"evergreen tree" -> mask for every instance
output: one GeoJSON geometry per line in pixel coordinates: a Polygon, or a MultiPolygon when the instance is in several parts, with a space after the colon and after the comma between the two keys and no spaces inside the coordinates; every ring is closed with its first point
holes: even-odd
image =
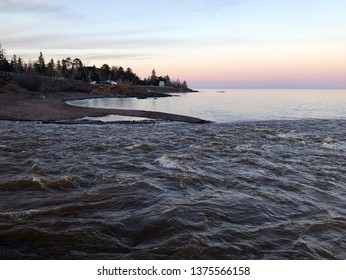
{"type": "Polygon", "coordinates": [[[171,81],[169,76],[167,74],[163,79],[165,83],[166,86],[171,86],[171,81]]]}
{"type": "Polygon", "coordinates": [[[5,50],[1,48],[1,42],[0,45],[0,71],[10,71],[11,69],[11,68],[10,64],[6,58],[5,54],[5,50]]]}
{"type": "Polygon", "coordinates": [[[18,72],[18,65],[17,56],[14,54],[11,60],[10,65],[11,71],[12,71],[16,73],[18,72]]]}
{"type": "Polygon", "coordinates": [[[73,66],[73,63],[71,58],[69,57],[68,57],[64,60],[63,60],[65,63],[65,67],[66,65],[67,70],[71,70],[73,66]]]}
{"type": "Polygon", "coordinates": [[[97,82],[98,84],[100,81],[100,79],[99,72],[98,72],[96,67],[94,66],[96,65],[94,65],[91,70],[90,75],[90,80],[93,81],[97,82]]]}
{"type": "Polygon", "coordinates": [[[62,64],[61,73],[63,77],[67,79],[71,78],[71,71],[70,71],[72,68],[72,61],[70,57],[66,57],[68,58],[62,60],[62,64]]]}
{"type": "Polygon", "coordinates": [[[118,70],[118,67],[114,66],[112,66],[110,72],[110,79],[114,81],[118,81],[116,79],[116,74],[118,70]]]}
{"type": "Polygon", "coordinates": [[[34,68],[36,73],[40,75],[47,75],[47,69],[44,58],[42,52],[40,52],[38,59],[34,64],[34,68]]]}
{"type": "Polygon", "coordinates": [[[123,67],[120,66],[119,69],[118,67],[115,75],[115,80],[118,82],[124,82],[126,79],[126,75],[124,70],[123,67]]]}
{"type": "Polygon", "coordinates": [[[101,80],[109,80],[110,78],[110,66],[107,64],[103,64],[101,68],[101,80]]]}
{"type": "Polygon", "coordinates": [[[185,79],[181,85],[181,87],[185,92],[188,88],[188,87],[186,82],[185,79]]]}
{"type": "Polygon", "coordinates": [[[79,58],[75,58],[73,61],[73,68],[72,66],[73,75],[74,79],[81,80],[86,80],[86,72],[83,66],[83,64],[81,60],[79,58]]]}
{"type": "Polygon", "coordinates": [[[58,76],[61,77],[62,77],[62,68],[60,60],[58,60],[56,66],[56,71],[58,76]]]}
{"type": "Polygon", "coordinates": [[[23,73],[24,71],[24,67],[23,62],[21,58],[22,57],[18,57],[18,71],[19,73],[23,73]]]}
{"type": "Polygon", "coordinates": [[[5,51],[6,50],[2,49],[1,44],[0,42],[0,71],[6,71],[3,69],[4,63],[5,58],[6,60],[5,55],[5,51]]]}
{"type": "Polygon", "coordinates": [[[83,67],[83,63],[82,62],[79,58],[75,58],[73,61],[73,64],[75,68],[82,68],[83,67]]]}
{"type": "Polygon", "coordinates": [[[24,64],[24,71],[25,73],[29,73],[34,72],[34,66],[30,58],[29,61],[29,62],[24,64]]]}
{"type": "Polygon", "coordinates": [[[53,59],[51,59],[49,63],[47,65],[47,76],[53,77],[54,75],[55,77],[55,64],[53,59]]]}
{"type": "Polygon", "coordinates": [[[128,67],[125,73],[126,81],[127,81],[132,84],[135,85],[139,84],[140,80],[138,76],[133,72],[131,68],[128,67]]]}
{"type": "Polygon", "coordinates": [[[159,81],[156,75],[156,72],[154,68],[152,71],[152,73],[150,79],[151,86],[152,85],[156,86],[159,85],[159,81]]]}

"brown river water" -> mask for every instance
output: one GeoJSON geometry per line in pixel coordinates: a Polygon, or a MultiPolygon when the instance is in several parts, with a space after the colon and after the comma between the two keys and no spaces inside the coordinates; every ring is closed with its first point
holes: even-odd
{"type": "Polygon", "coordinates": [[[241,121],[230,123],[215,123],[199,125],[160,122],[149,124],[62,125],[0,121],[0,255],[2,259],[346,259],[346,120],[331,120],[304,119],[298,120],[241,121]]]}

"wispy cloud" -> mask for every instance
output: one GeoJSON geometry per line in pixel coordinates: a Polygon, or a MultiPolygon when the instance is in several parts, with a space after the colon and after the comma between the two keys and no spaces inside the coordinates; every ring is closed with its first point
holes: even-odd
{"type": "Polygon", "coordinates": [[[96,33],[92,32],[78,33],[74,32],[68,33],[61,32],[61,33],[18,34],[9,34],[6,36],[4,41],[9,45],[21,46],[25,46],[29,44],[31,48],[35,48],[40,50],[51,49],[99,49],[100,47],[108,49],[143,49],[147,48],[151,49],[155,49],[184,43],[186,40],[178,38],[162,38],[154,35],[150,36],[145,36],[137,37],[135,32],[133,36],[127,36],[128,34],[119,35],[117,32],[112,32],[96,33]]]}
{"type": "Polygon", "coordinates": [[[60,5],[53,4],[48,1],[42,0],[0,0],[0,13],[9,13],[26,12],[45,13],[49,13],[60,12],[64,11],[64,7],[60,5]]]}

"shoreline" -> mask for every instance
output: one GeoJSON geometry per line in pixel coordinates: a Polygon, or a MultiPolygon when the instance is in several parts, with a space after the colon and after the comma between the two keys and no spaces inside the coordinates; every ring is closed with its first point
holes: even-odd
{"type": "Polygon", "coordinates": [[[137,110],[115,109],[92,108],[86,107],[79,107],[67,104],[66,102],[79,99],[100,98],[106,98],[110,96],[102,96],[88,93],[78,92],[62,92],[43,94],[36,92],[27,92],[25,93],[0,93],[0,120],[15,121],[39,121],[43,123],[70,124],[98,124],[121,123],[145,123],[149,121],[123,121],[105,122],[90,120],[77,120],[86,117],[103,117],[109,115],[118,115],[132,117],[141,117],[151,119],[150,122],[159,120],[170,121],[176,121],[190,123],[209,123],[209,121],[197,118],[181,115],[160,112],[137,110]]]}

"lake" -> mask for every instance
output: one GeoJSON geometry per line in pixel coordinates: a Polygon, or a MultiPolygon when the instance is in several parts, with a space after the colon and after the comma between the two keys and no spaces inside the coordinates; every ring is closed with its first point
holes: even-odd
{"type": "MultiPolygon", "coordinates": [[[[70,104],[90,107],[127,109],[157,111],[192,116],[220,123],[224,123],[236,121],[271,120],[290,120],[308,118],[324,119],[333,118],[341,119],[346,118],[346,90],[254,90],[232,89],[224,90],[208,89],[193,93],[177,94],[170,98],[150,98],[146,99],[126,98],[112,98],[81,100],[70,102],[70,104]]],[[[115,116],[111,116],[102,119],[106,121],[112,121],[119,119],[115,116]]]]}

